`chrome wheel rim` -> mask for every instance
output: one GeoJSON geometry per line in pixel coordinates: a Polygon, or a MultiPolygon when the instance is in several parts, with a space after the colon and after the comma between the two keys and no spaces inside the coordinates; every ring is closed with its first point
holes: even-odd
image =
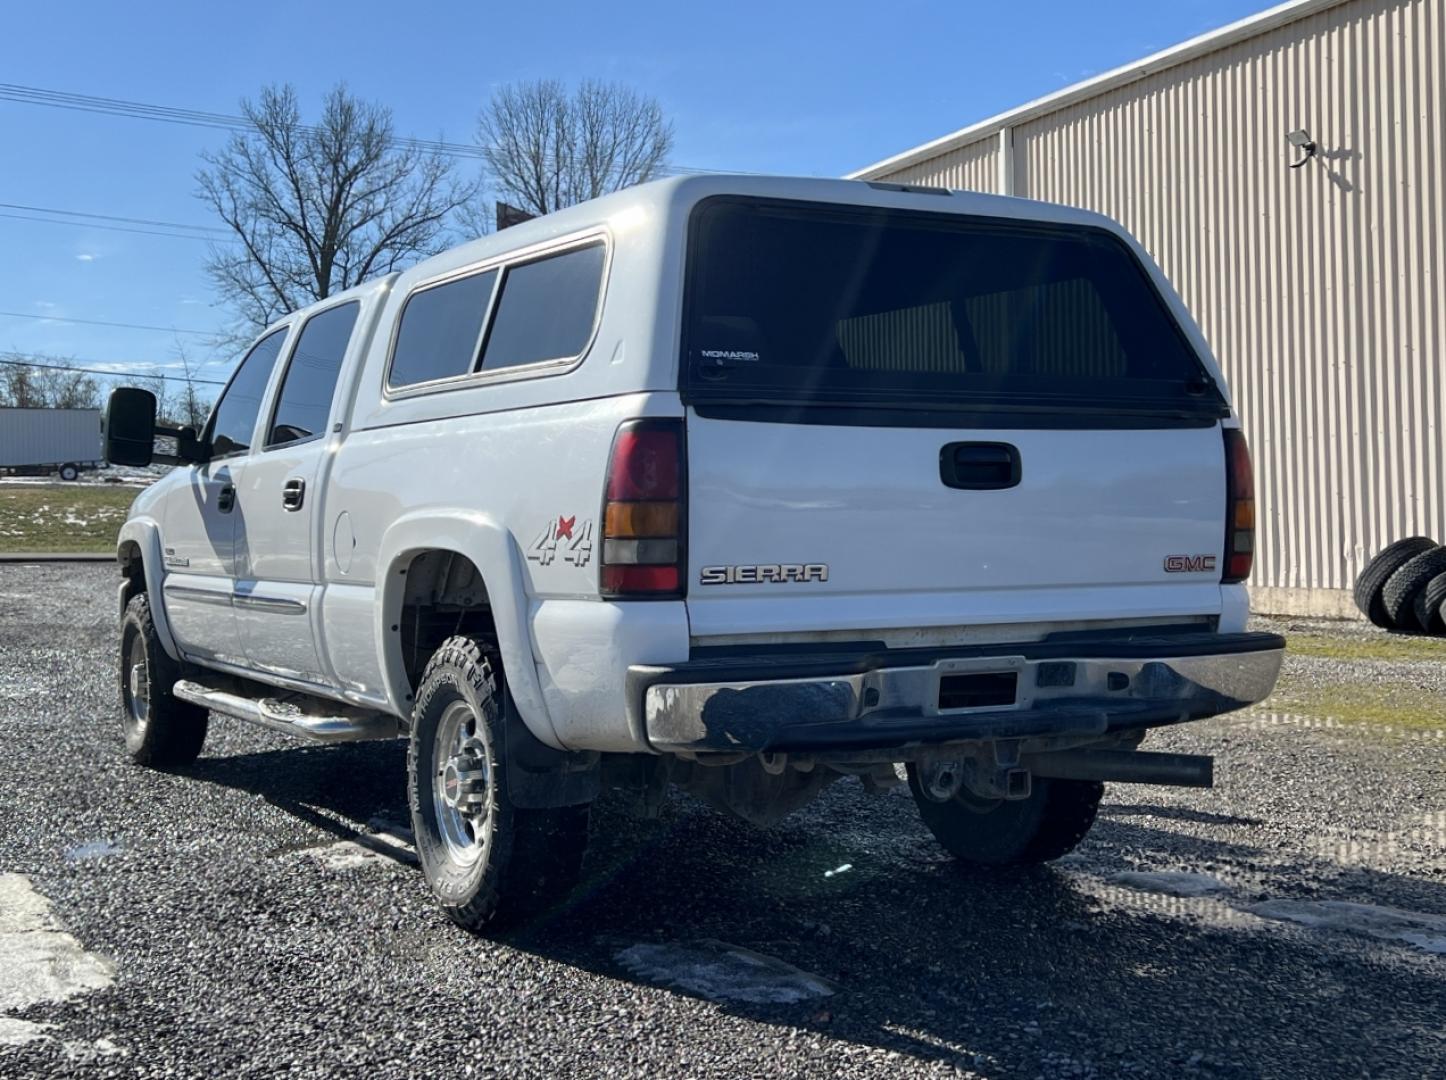
{"type": "Polygon", "coordinates": [[[144,732],[149,718],[149,681],[144,644],[137,635],[131,640],[123,663],[126,719],[129,727],[139,734],[144,732]]]}
{"type": "Polygon", "coordinates": [[[491,781],[491,763],[486,744],[480,736],[478,720],[470,705],[464,701],[456,701],[447,706],[438,723],[434,742],[433,765],[433,803],[440,836],[451,859],[458,864],[470,865],[482,856],[490,839],[491,781]]]}

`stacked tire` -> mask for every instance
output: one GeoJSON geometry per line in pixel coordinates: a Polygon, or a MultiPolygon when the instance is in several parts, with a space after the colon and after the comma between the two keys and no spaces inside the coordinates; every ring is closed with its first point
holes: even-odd
{"type": "Polygon", "coordinates": [[[1391,544],[1372,559],[1356,581],[1353,598],[1360,611],[1375,625],[1389,630],[1446,635],[1446,620],[1441,609],[1446,600],[1446,548],[1427,537],[1411,537],[1391,544]]]}

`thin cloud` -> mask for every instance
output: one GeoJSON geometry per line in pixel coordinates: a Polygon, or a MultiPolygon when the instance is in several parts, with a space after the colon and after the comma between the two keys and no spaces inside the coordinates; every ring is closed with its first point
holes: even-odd
{"type": "Polygon", "coordinates": [[[93,262],[99,257],[92,253],[78,253],[75,257],[78,261],[85,262],[93,262]]]}

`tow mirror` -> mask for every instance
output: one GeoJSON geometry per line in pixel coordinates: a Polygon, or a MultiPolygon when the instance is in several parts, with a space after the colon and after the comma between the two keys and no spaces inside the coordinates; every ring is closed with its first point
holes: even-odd
{"type": "Polygon", "coordinates": [[[105,457],[111,465],[146,466],[153,462],[157,404],[154,394],[145,389],[133,387],[119,387],[111,392],[106,406],[103,423],[105,457]]]}
{"type": "Polygon", "coordinates": [[[154,393],[142,388],[122,387],[112,391],[107,402],[103,422],[104,442],[106,459],[111,465],[146,466],[156,462],[167,464],[199,463],[207,459],[206,449],[191,426],[176,428],[158,424],[156,417],[157,403],[154,393]],[[155,452],[155,438],[158,434],[176,439],[175,454],[155,452]]]}

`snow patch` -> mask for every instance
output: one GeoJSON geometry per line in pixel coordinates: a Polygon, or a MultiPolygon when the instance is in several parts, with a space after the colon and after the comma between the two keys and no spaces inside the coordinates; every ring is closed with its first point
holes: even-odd
{"type": "Polygon", "coordinates": [[[1446,955],[1446,916],[1425,914],[1370,904],[1342,901],[1315,901],[1281,899],[1262,902],[1249,906],[1248,910],[1262,918],[1292,922],[1312,928],[1356,933],[1384,940],[1400,941],[1437,955],[1446,955]]]}
{"type": "MultiPolygon", "coordinates": [[[[108,961],[84,950],[53,916],[48,902],[23,874],[0,874],[0,1014],[10,1014],[40,1003],[58,1003],[81,994],[108,987],[113,981],[113,967],[108,961]]],[[[53,1025],[19,1020],[10,1015],[0,1015],[0,1044],[17,1045],[43,1038],[53,1025]]]]}
{"type": "Polygon", "coordinates": [[[23,1045],[46,1037],[47,1032],[53,1029],[55,1025],[22,1020],[0,1014],[0,1047],[23,1045]]]}
{"type": "Polygon", "coordinates": [[[413,833],[403,826],[378,818],[367,821],[367,831],[350,839],[327,845],[303,849],[296,854],[314,861],[325,869],[340,871],[397,863],[417,864],[413,833]]]}
{"type": "Polygon", "coordinates": [[[103,1059],[118,1056],[128,1056],[129,1052],[109,1039],[103,1037],[92,1042],[82,1040],[66,1041],[62,1044],[63,1053],[68,1060],[84,1064],[92,1064],[103,1059]]]}
{"type": "Polygon", "coordinates": [[[1109,875],[1107,881],[1143,891],[1179,897],[1200,897],[1227,891],[1229,887],[1213,875],[1197,872],[1173,871],[1124,871],[1109,875]]]}
{"type": "Polygon", "coordinates": [[[834,995],[836,989],[827,981],[781,960],[715,939],[702,939],[694,941],[662,944],[640,943],[617,952],[615,959],[634,975],[651,982],[671,986],[713,1001],[738,1001],[759,1004],[791,1004],[811,998],[834,995]]]}

